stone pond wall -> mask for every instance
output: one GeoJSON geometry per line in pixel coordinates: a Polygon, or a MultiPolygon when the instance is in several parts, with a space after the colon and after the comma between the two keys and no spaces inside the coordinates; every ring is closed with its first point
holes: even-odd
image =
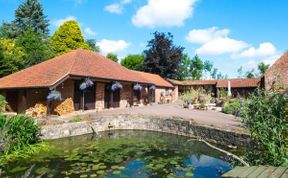
{"type": "Polygon", "coordinates": [[[95,133],[103,131],[111,130],[127,130],[131,129],[136,130],[146,130],[164,132],[193,137],[198,137],[207,139],[211,141],[216,141],[221,144],[232,145],[243,147],[247,146],[249,142],[249,135],[226,130],[222,130],[210,127],[196,125],[190,121],[186,121],[180,118],[171,118],[147,117],[148,116],[143,117],[139,115],[119,115],[117,116],[107,116],[99,118],[94,118],[90,121],[81,122],[69,123],[58,125],[43,126],[41,130],[41,135],[42,139],[55,139],[65,137],[80,135],[91,133],[95,133]]]}

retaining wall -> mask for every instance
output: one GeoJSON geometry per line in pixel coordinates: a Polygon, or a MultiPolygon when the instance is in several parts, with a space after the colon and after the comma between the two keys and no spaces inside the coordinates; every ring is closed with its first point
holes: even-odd
{"type": "Polygon", "coordinates": [[[103,131],[112,130],[127,130],[131,129],[136,130],[146,130],[164,132],[193,137],[198,137],[216,141],[219,143],[233,145],[243,147],[247,146],[249,142],[249,135],[232,131],[224,130],[211,127],[197,125],[190,121],[186,121],[180,118],[169,118],[151,117],[135,115],[120,115],[118,116],[107,116],[99,118],[95,118],[90,121],[70,123],[67,123],[59,125],[43,126],[41,129],[41,135],[42,139],[54,139],[73,136],[86,134],[103,131]]]}

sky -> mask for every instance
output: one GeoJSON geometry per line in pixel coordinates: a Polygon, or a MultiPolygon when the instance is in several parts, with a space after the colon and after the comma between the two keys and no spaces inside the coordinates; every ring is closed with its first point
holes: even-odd
{"type": "MultiPolygon", "coordinates": [[[[237,77],[237,69],[242,65],[246,71],[257,67],[257,63],[264,62],[270,65],[281,56],[284,52],[288,50],[288,25],[287,21],[288,17],[287,11],[288,1],[284,0],[40,0],[44,9],[44,13],[48,16],[50,33],[52,35],[58,27],[66,21],[72,19],[77,20],[86,39],[96,39],[101,51],[104,55],[110,52],[116,53],[120,59],[130,54],[140,54],[146,49],[147,41],[153,38],[152,33],[156,31],[163,32],[171,32],[174,37],[174,43],[185,48],[184,52],[188,54],[192,57],[196,54],[202,59],[211,61],[214,65],[221,73],[226,74],[230,77],[237,77]]],[[[24,1],[18,0],[0,0],[0,22],[11,22],[14,18],[14,10],[24,1]]]]}

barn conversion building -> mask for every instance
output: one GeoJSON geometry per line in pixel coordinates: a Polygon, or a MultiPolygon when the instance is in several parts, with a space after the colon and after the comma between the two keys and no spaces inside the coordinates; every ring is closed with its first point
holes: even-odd
{"type": "Polygon", "coordinates": [[[207,93],[211,93],[212,96],[217,97],[219,90],[223,89],[227,90],[228,88],[228,83],[230,82],[232,96],[236,97],[237,96],[247,96],[255,90],[260,84],[260,78],[253,78],[251,79],[235,79],[215,80],[191,80],[181,81],[169,79],[169,80],[175,87],[179,91],[179,95],[180,95],[192,89],[194,89],[203,88],[207,93]]]}
{"type": "Polygon", "coordinates": [[[70,97],[73,101],[75,110],[84,110],[112,108],[118,107],[122,108],[133,105],[144,105],[153,102],[160,102],[159,94],[168,91],[172,91],[173,85],[157,75],[134,71],[130,70],[111,60],[106,58],[95,52],[81,49],[78,49],[62,55],[25,69],[0,79],[0,94],[4,95],[10,106],[12,111],[20,113],[35,105],[37,103],[42,103],[47,104],[50,112],[53,112],[54,105],[53,104],[54,100],[64,100],[70,97]]]}

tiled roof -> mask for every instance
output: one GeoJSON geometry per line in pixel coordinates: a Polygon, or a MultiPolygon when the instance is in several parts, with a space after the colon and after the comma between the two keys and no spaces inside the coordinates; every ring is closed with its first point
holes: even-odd
{"type": "Polygon", "coordinates": [[[264,75],[265,81],[265,88],[266,90],[270,90],[273,86],[273,85],[277,86],[281,86],[285,88],[288,88],[288,52],[285,52],[267,71],[264,75]]]}
{"type": "Polygon", "coordinates": [[[217,82],[217,80],[190,80],[186,81],[183,81],[184,85],[215,85],[217,82]]]}
{"type": "Polygon", "coordinates": [[[216,85],[217,88],[227,88],[228,86],[228,81],[230,81],[231,85],[231,87],[236,88],[255,87],[259,86],[260,78],[254,78],[252,79],[235,79],[217,80],[190,80],[182,81],[171,79],[167,79],[174,85],[190,86],[197,85],[216,85]]]}
{"type": "Polygon", "coordinates": [[[187,86],[200,85],[216,85],[217,81],[218,80],[183,80],[183,81],[172,79],[168,79],[168,82],[169,80],[172,84],[177,85],[187,86]]]}
{"type": "Polygon", "coordinates": [[[166,87],[173,88],[173,85],[171,84],[160,76],[156,74],[154,74],[143,72],[131,70],[132,71],[135,73],[140,75],[150,82],[159,87],[166,87]]]}
{"type": "Polygon", "coordinates": [[[286,69],[284,70],[288,71],[287,66],[288,68],[288,52],[285,52],[270,68],[266,71],[265,76],[268,75],[274,75],[273,72],[277,71],[275,70],[279,70],[286,69]]]}
{"type": "Polygon", "coordinates": [[[171,84],[176,85],[184,85],[183,82],[183,81],[172,79],[167,79],[171,84]]]}
{"type": "Polygon", "coordinates": [[[260,79],[261,78],[251,78],[247,79],[249,78],[245,79],[232,79],[218,80],[217,83],[216,87],[219,88],[227,88],[228,86],[228,81],[230,81],[231,87],[234,88],[240,88],[257,87],[259,85],[260,79]]]}
{"type": "Polygon", "coordinates": [[[95,52],[90,51],[81,49],[77,49],[70,52],[25,69],[15,73],[7,76],[0,79],[0,88],[19,88],[42,87],[50,87],[59,81],[67,76],[75,76],[96,78],[103,79],[115,80],[133,82],[151,84],[151,82],[147,80],[143,77],[122,66],[121,65],[110,60],[95,52]]]}

